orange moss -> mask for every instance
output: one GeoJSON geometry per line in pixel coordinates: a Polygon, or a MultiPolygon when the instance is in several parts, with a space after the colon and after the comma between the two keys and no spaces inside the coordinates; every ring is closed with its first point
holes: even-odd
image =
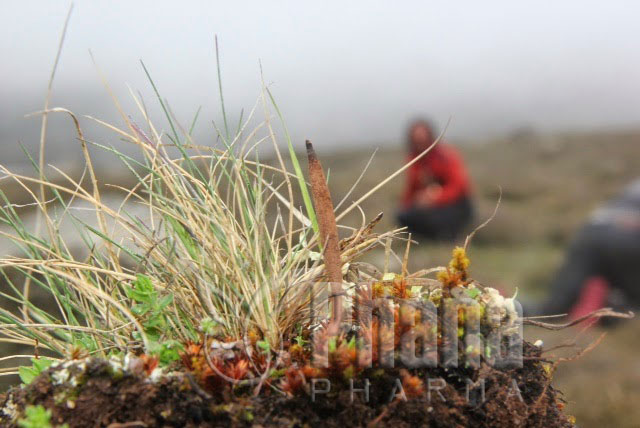
{"type": "Polygon", "coordinates": [[[425,390],[423,381],[417,376],[412,375],[405,369],[401,369],[400,374],[402,378],[402,386],[405,393],[407,397],[417,397],[422,396],[425,390]]]}
{"type": "Polygon", "coordinates": [[[151,375],[153,371],[158,365],[159,361],[157,357],[151,356],[146,354],[142,354],[140,357],[143,363],[143,368],[145,372],[147,375],[151,375]]]}
{"type": "Polygon", "coordinates": [[[466,250],[461,247],[455,247],[452,252],[452,257],[446,269],[438,273],[437,278],[443,285],[446,291],[447,290],[457,286],[466,286],[468,282],[468,274],[467,270],[470,264],[470,261],[466,254],[466,250]]]}

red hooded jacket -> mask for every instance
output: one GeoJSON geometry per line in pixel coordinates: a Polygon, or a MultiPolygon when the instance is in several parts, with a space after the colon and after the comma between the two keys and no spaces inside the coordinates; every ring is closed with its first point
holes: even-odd
{"type": "MultiPolygon", "coordinates": [[[[470,185],[467,172],[460,154],[455,148],[447,144],[439,143],[426,155],[410,167],[407,171],[408,182],[402,200],[403,208],[409,208],[414,204],[419,193],[430,185],[437,184],[441,186],[441,191],[433,202],[435,206],[449,205],[470,194],[470,185]]],[[[410,154],[409,161],[415,158],[418,154],[410,154]]]]}

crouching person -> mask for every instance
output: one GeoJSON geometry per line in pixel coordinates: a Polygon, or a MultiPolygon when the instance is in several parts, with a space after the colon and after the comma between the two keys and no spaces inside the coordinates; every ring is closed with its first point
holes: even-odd
{"type": "MultiPolygon", "coordinates": [[[[441,141],[408,169],[407,182],[402,201],[402,208],[397,217],[398,222],[410,232],[431,240],[446,241],[453,241],[472,220],[473,210],[470,195],[470,185],[468,175],[463,160],[455,148],[441,141]]],[[[435,137],[433,129],[427,121],[419,120],[411,125],[408,132],[409,154],[408,161],[412,160],[434,143],[435,137]]]]}
{"type": "Polygon", "coordinates": [[[640,307],[640,179],[636,179],[617,197],[595,211],[589,220],[575,235],[566,254],[565,260],[552,281],[548,298],[539,304],[525,305],[525,315],[550,315],[568,313],[571,318],[577,318],[603,307],[612,307],[617,310],[636,309],[640,307]]]}

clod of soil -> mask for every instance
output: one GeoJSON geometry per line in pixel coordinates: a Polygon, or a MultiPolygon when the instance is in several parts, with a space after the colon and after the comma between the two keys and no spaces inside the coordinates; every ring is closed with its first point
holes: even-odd
{"type": "Polygon", "coordinates": [[[112,363],[96,359],[65,363],[48,369],[27,386],[15,387],[0,398],[0,426],[15,428],[27,405],[42,405],[52,412],[51,425],[66,423],[71,427],[188,427],[301,426],[321,427],[389,426],[398,427],[426,426],[441,427],[463,426],[486,427],[573,427],[572,419],[562,413],[563,400],[550,384],[550,378],[538,349],[525,342],[525,361],[522,369],[500,370],[484,365],[479,370],[438,368],[407,371],[401,368],[385,369],[370,369],[353,381],[354,391],[348,381],[333,386],[328,394],[316,394],[314,402],[309,394],[286,397],[274,391],[265,390],[256,398],[241,389],[223,399],[214,399],[184,373],[164,375],[156,379],[132,372],[115,370],[112,363]],[[362,390],[366,378],[370,381],[368,403],[362,390]],[[480,379],[484,380],[484,401],[482,401],[480,379]],[[469,387],[469,400],[467,396],[467,382],[476,382],[475,386],[469,387]]]}

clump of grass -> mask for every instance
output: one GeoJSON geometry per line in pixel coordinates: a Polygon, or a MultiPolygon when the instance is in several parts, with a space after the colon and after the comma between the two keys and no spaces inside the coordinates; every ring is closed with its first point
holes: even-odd
{"type": "MultiPolygon", "coordinates": [[[[164,133],[151,122],[140,99],[132,94],[145,126],[141,126],[122,111],[125,127],[119,127],[88,116],[140,150],[140,157],[129,157],[116,149],[87,140],[75,114],[62,108],[47,109],[43,114],[63,113],[71,117],[85,161],[85,171],[78,180],[53,167],[67,182],[59,185],[47,179],[40,162],[32,160],[36,176],[18,175],[1,166],[5,179],[12,179],[30,194],[44,224],[45,233],[30,230],[22,221],[18,208],[1,193],[0,221],[6,226],[0,234],[16,244],[21,254],[0,259],[0,271],[9,289],[1,294],[21,308],[18,312],[0,308],[0,332],[3,341],[42,348],[64,359],[78,353],[102,356],[131,352],[155,355],[163,364],[177,361],[186,344],[201,341],[204,333],[226,341],[250,337],[272,350],[280,346],[284,337],[307,322],[310,294],[305,284],[325,278],[326,269],[318,255],[322,244],[310,194],[292,143],[286,131],[285,136],[293,171],[288,169],[270,119],[269,106],[277,106],[267,89],[235,133],[230,133],[225,121],[225,132],[218,131],[218,146],[198,145],[191,136],[193,125],[188,129],[176,122],[149,76],[171,131],[164,133]],[[124,197],[117,208],[104,201],[99,178],[94,168],[90,148],[115,155],[137,179],[133,189],[119,189],[124,197]],[[84,256],[78,257],[59,231],[62,220],[70,218],[85,245],[84,256]],[[56,301],[54,310],[34,303],[29,288],[40,287],[56,301]],[[96,216],[96,226],[75,215],[77,201],[88,204],[96,216]],[[274,149],[275,165],[260,161],[260,147],[269,143],[274,149]],[[257,128],[248,129],[259,105],[265,107],[266,117],[257,128]],[[127,210],[134,204],[142,205],[147,213],[144,219],[127,210]],[[297,208],[296,195],[301,193],[304,210],[297,208]],[[31,189],[41,187],[40,196],[31,189]],[[20,273],[18,281],[11,271],[20,273]]],[[[342,244],[339,262],[342,267],[397,230],[378,236],[365,226],[342,244]]],[[[17,368],[8,368],[3,374],[17,373],[17,368]]]]}

